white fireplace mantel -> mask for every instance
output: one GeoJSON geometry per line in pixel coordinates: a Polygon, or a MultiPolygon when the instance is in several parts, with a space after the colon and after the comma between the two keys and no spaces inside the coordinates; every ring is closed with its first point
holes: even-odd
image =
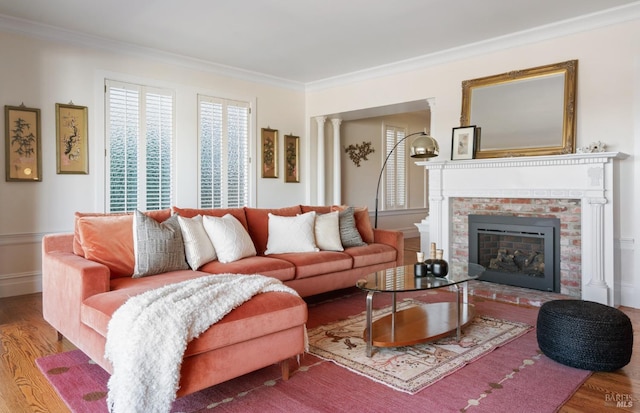
{"type": "Polygon", "coordinates": [[[603,152],[546,156],[444,161],[437,160],[416,162],[416,165],[423,166],[429,171],[429,195],[428,238],[439,245],[447,246],[444,251],[450,251],[450,230],[451,198],[462,197],[485,198],[525,198],[580,199],[582,208],[581,222],[582,298],[614,306],[620,304],[620,283],[614,272],[614,213],[617,196],[614,183],[616,179],[614,161],[625,159],[628,155],[618,152],[603,152]]]}

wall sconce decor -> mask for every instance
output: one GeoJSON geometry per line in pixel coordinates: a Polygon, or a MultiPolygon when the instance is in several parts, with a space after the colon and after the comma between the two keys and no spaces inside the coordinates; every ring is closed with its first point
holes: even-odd
{"type": "Polygon", "coordinates": [[[352,144],[346,147],[345,148],[345,152],[349,154],[349,157],[354,163],[357,167],[360,167],[360,162],[363,160],[368,160],[367,155],[376,152],[372,147],[372,143],[363,141],[362,144],[352,144]]]}

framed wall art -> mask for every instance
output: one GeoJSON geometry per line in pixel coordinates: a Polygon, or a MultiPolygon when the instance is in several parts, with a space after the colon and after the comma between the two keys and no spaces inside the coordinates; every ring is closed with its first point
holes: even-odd
{"type": "Polygon", "coordinates": [[[5,133],[6,181],[42,181],[41,152],[41,138],[40,109],[30,108],[22,106],[5,106],[5,133]]]}
{"type": "Polygon", "coordinates": [[[89,154],[88,149],[88,108],[84,106],[78,106],[71,104],[62,104],[56,103],[56,136],[57,174],[88,174],[89,162],[88,158],[89,154]]]}
{"type": "Polygon", "coordinates": [[[261,128],[261,138],[262,168],[262,178],[278,178],[278,131],[270,128],[261,128]]]}
{"type": "Polygon", "coordinates": [[[285,182],[292,183],[300,183],[299,174],[299,137],[291,135],[285,135],[285,182]]]}
{"type": "Polygon", "coordinates": [[[453,128],[452,137],[452,145],[451,160],[457,160],[472,159],[475,157],[476,147],[476,126],[467,126],[463,127],[453,128]]]}

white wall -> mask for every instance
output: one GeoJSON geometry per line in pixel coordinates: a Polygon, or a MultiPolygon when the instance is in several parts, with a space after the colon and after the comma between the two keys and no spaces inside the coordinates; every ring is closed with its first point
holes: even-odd
{"type": "MultiPolygon", "coordinates": [[[[193,208],[197,203],[197,110],[196,99],[198,93],[250,101],[253,105],[254,123],[251,130],[254,147],[261,128],[269,126],[280,131],[280,135],[291,133],[301,137],[301,152],[305,153],[307,145],[305,136],[304,91],[278,87],[220,76],[208,71],[134,55],[125,51],[117,53],[0,32],[0,104],[14,106],[23,105],[41,110],[43,182],[5,182],[4,178],[0,179],[0,288],[0,297],[27,293],[40,290],[40,240],[46,233],[72,230],[74,211],[104,211],[104,78],[108,78],[170,88],[176,91],[177,176],[175,205],[193,208]],[[55,103],[70,103],[89,107],[89,129],[90,175],[56,175],[55,122],[55,103]]],[[[284,161],[281,138],[279,179],[261,179],[258,173],[254,206],[269,207],[303,203],[309,178],[303,169],[300,184],[284,183],[283,170],[284,161]]],[[[4,166],[5,147],[3,143],[0,154],[4,166]]],[[[254,153],[254,168],[260,158],[254,153]]]]}
{"type": "Polygon", "coordinates": [[[435,104],[432,108],[432,134],[440,143],[440,158],[450,159],[451,128],[459,126],[461,103],[461,82],[465,80],[564,61],[578,59],[577,125],[577,147],[585,146],[594,141],[605,141],[609,150],[636,155],[621,163],[619,184],[622,189],[615,219],[615,236],[618,241],[617,259],[619,263],[619,277],[624,289],[623,304],[640,308],[640,276],[632,269],[640,267],[640,252],[631,253],[640,227],[636,220],[637,192],[640,176],[636,159],[640,151],[634,141],[638,141],[638,100],[637,83],[639,79],[638,62],[640,57],[640,25],[637,20],[517,47],[511,47],[433,66],[369,79],[365,78],[342,85],[315,88],[307,92],[307,117],[350,111],[408,101],[432,98],[435,104]]]}

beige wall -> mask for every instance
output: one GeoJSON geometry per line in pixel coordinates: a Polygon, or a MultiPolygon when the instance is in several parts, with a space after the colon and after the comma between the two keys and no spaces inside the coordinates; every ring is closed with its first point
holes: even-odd
{"type": "MultiPolygon", "coordinates": [[[[637,160],[640,153],[640,86],[640,26],[637,20],[533,43],[523,46],[513,46],[497,51],[489,51],[473,56],[402,73],[357,79],[343,85],[324,87],[320,85],[306,93],[308,117],[431,98],[435,104],[432,108],[432,135],[440,142],[441,158],[450,159],[451,128],[459,126],[461,103],[461,84],[463,80],[575,59],[579,60],[577,103],[577,147],[585,146],[594,141],[602,141],[607,144],[608,150],[628,153],[633,156],[620,163],[620,208],[615,217],[616,257],[619,273],[615,277],[623,286],[623,304],[640,307],[640,276],[635,269],[640,267],[640,250],[633,245],[640,232],[640,224],[636,210],[638,203],[637,189],[640,184],[640,165],[637,160]]],[[[312,147],[314,135],[311,129],[312,147]]]]}
{"type": "MultiPolygon", "coordinates": [[[[251,101],[254,121],[251,131],[254,149],[253,160],[256,192],[252,204],[263,207],[302,203],[305,198],[305,186],[310,178],[303,169],[300,184],[283,183],[283,150],[279,151],[280,179],[261,179],[257,171],[258,156],[255,150],[260,128],[269,126],[280,130],[281,136],[290,133],[301,137],[301,151],[305,154],[308,141],[305,136],[304,91],[262,84],[217,75],[205,69],[189,68],[176,61],[169,63],[152,58],[91,48],[0,32],[0,104],[15,106],[22,104],[41,109],[43,182],[5,182],[4,177],[0,181],[0,297],[36,291],[40,289],[40,239],[46,233],[72,230],[74,211],[103,211],[105,202],[104,179],[104,78],[174,89],[176,93],[176,163],[177,177],[174,204],[186,207],[197,206],[197,95],[202,94],[251,101]],[[89,129],[90,175],[56,175],[55,122],[55,103],[70,103],[89,107],[89,129]]],[[[0,158],[4,161],[5,147],[3,143],[0,150],[0,158]]]]}

